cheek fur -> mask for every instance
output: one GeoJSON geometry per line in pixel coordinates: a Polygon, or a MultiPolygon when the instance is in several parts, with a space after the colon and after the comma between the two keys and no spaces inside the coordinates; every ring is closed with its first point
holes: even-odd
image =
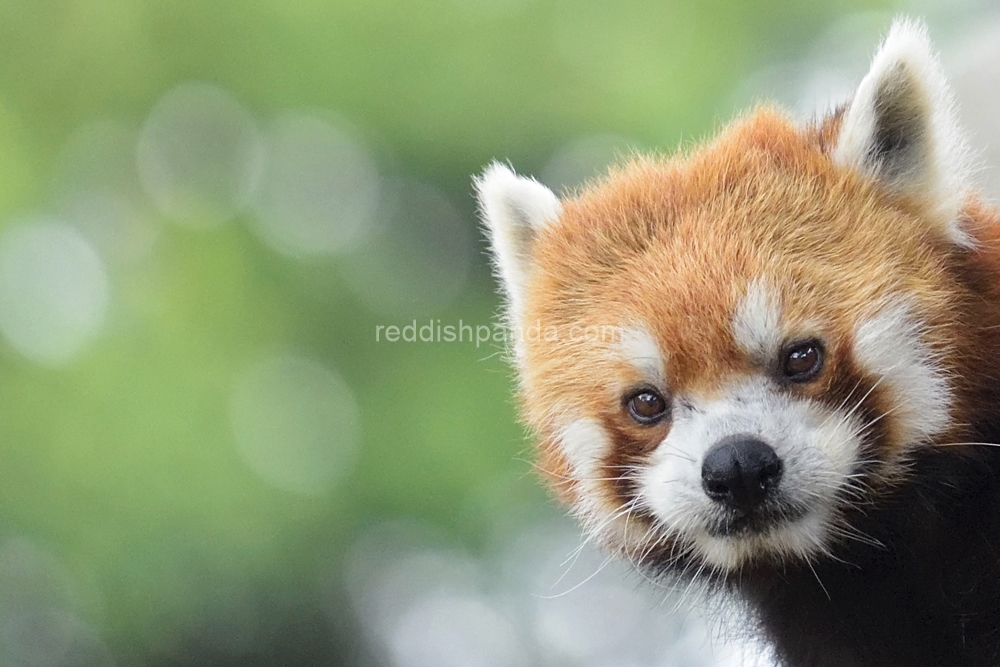
{"type": "Polygon", "coordinates": [[[860,367],[879,381],[893,412],[892,420],[897,427],[900,446],[909,447],[928,441],[949,427],[953,397],[947,374],[943,368],[942,354],[936,351],[925,342],[929,328],[912,313],[913,309],[904,297],[896,297],[874,315],[858,324],[854,336],[854,353],[860,367]]]}
{"type": "Polygon", "coordinates": [[[580,480],[594,477],[595,471],[600,467],[600,462],[612,449],[612,444],[606,432],[597,420],[583,418],[573,421],[563,428],[558,437],[562,452],[573,471],[573,477],[580,480]]]}
{"type": "Polygon", "coordinates": [[[642,468],[641,451],[651,448],[648,442],[629,433],[629,428],[620,426],[612,427],[597,419],[583,418],[571,422],[555,437],[547,441],[544,458],[560,472],[557,476],[548,471],[560,495],[572,508],[576,515],[596,541],[633,559],[640,553],[650,553],[665,548],[671,540],[664,541],[652,527],[651,518],[638,501],[635,473],[642,468]]]}
{"type": "Polygon", "coordinates": [[[826,385],[811,398],[829,409],[831,415],[829,419],[854,422],[859,426],[857,435],[860,442],[860,450],[854,454],[856,468],[862,470],[871,463],[896,459],[899,438],[893,437],[893,408],[885,388],[880,380],[863,371],[846,356],[841,356],[836,365],[835,371],[826,385]]]}
{"type": "Polygon", "coordinates": [[[622,423],[622,419],[617,416],[608,416],[604,423],[612,445],[602,462],[602,467],[609,484],[618,500],[623,504],[630,503],[636,499],[640,491],[639,476],[644,467],[649,465],[651,455],[668,435],[670,429],[669,421],[646,427],[622,423]]]}
{"type": "Polygon", "coordinates": [[[579,514],[589,523],[601,520],[620,506],[616,484],[610,481],[605,460],[614,454],[615,448],[612,436],[598,419],[582,418],[571,422],[560,431],[556,439],[558,455],[565,461],[568,469],[567,484],[573,491],[574,500],[573,504],[579,514]]]}
{"type": "Polygon", "coordinates": [[[535,468],[546,480],[556,495],[559,501],[567,505],[572,505],[577,501],[578,491],[576,483],[573,476],[574,472],[563,450],[562,445],[556,437],[549,437],[541,440],[537,450],[535,468]]]}

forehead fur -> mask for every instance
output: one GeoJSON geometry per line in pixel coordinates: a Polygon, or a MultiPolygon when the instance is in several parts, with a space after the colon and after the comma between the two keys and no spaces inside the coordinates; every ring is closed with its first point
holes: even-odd
{"type": "MultiPolygon", "coordinates": [[[[923,312],[948,313],[945,261],[949,242],[920,219],[918,209],[830,159],[830,142],[839,121],[836,115],[820,127],[800,130],[781,114],[765,108],[733,125],[713,141],[683,157],[635,159],[574,199],[565,201],[561,222],[543,231],[536,248],[536,278],[528,294],[526,321],[567,331],[571,326],[643,323],[670,358],[668,373],[671,388],[710,384],[749,367],[732,327],[734,314],[753,283],[769,285],[781,307],[783,333],[848,335],[880,297],[903,289],[923,312]]],[[[545,391],[568,392],[575,379],[620,374],[607,359],[595,357],[595,342],[560,336],[558,346],[540,341],[527,344],[528,371],[545,391]]],[[[539,409],[545,398],[529,402],[529,411],[539,409]]]]}

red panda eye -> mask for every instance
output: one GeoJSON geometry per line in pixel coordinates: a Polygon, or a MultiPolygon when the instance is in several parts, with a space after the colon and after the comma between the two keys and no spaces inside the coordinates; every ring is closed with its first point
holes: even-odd
{"type": "Polygon", "coordinates": [[[642,425],[650,425],[659,422],[667,412],[667,405],[665,399],[656,391],[649,389],[643,389],[627,397],[626,402],[628,411],[633,420],[642,425]]]}
{"type": "Polygon", "coordinates": [[[824,354],[822,344],[816,340],[801,342],[784,349],[782,365],[782,373],[785,378],[793,382],[805,382],[814,379],[823,368],[824,354]]]}

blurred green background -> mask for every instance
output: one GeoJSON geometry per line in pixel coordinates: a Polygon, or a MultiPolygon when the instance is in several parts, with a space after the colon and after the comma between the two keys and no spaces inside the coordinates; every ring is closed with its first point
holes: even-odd
{"type": "MultiPolygon", "coordinates": [[[[514,541],[529,555],[549,531],[531,525],[564,525],[530,471],[530,447],[516,421],[509,372],[495,344],[375,341],[378,325],[491,325],[498,303],[476,217],[469,176],[499,158],[559,189],[574,186],[634,147],[668,151],[706,136],[756,99],[775,98],[803,116],[850,91],[896,11],[926,15],[938,43],[957,45],[995,9],[979,2],[759,1],[458,0],[341,2],[334,0],[0,0],[0,665],[413,665],[616,664],[595,657],[611,643],[577,654],[553,639],[552,623],[518,607],[529,594],[508,586],[495,557],[514,541]],[[383,582],[393,556],[433,542],[445,583],[472,566],[478,598],[427,612],[435,632],[452,615],[483,620],[443,641],[443,654],[406,638],[430,636],[418,626],[375,630],[360,572],[383,582]]],[[[649,658],[648,664],[692,664],[675,655],[649,658]]],[[[403,580],[432,581],[419,567],[403,580]]]]}

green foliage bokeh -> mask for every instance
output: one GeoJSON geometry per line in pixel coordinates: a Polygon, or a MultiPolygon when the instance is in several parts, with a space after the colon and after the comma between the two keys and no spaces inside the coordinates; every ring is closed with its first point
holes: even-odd
{"type": "MultiPolygon", "coordinates": [[[[436,343],[375,343],[376,325],[410,323],[408,312],[395,319],[370,311],[345,284],[337,257],[297,260],[275,253],[249,232],[246,214],[205,231],[164,222],[150,259],[113,269],[110,315],[99,337],[72,364],[56,369],[37,366],[0,342],[0,525],[7,535],[25,535],[59,557],[84,586],[79,608],[115,650],[141,661],[171,654],[176,636],[224,611],[216,601],[262,591],[309,591],[329,571],[357,528],[383,518],[405,516],[432,522],[473,545],[489,539],[489,529],[473,510],[483,489],[502,482],[509,506],[537,508],[546,502],[523,458],[528,447],[516,420],[509,372],[495,347],[436,343]],[[271,350],[300,350],[336,370],[353,390],[360,410],[359,455],[349,474],[330,493],[302,497],[268,486],[241,461],[233,443],[227,408],[235,377],[256,357],[271,350]]],[[[433,319],[490,323],[498,306],[475,217],[469,176],[493,159],[508,159],[525,173],[537,172],[560,146],[583,135],[615,134],[664,151],[703,136],[733,115],[732,89],[756,67],[794,57],[833,17],[861,9],[892,10],[892,3],[705,0],[701,2],[562,0],[371,0],[363,3],[320,0],[5,0],[0,3],[0,228],[51,209],[51,182],[66,142],[82,124],[109,118],[137,130],[162,95],[184,81],[206,81],[232,93],[262,126],[289,109],[332,114],[352,125],[375,157],[382,177],[415,179],[435,186],[458,210],[474,241],[471,276],[459,298],[433,319]]]]}

